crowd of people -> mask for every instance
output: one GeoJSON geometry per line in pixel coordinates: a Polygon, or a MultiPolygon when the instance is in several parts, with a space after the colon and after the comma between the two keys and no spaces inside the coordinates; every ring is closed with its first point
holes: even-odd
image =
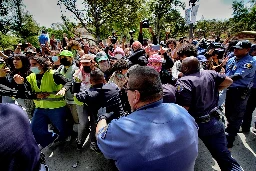
{"type": "MultiPolygon", "coordinates": [[[[178,40],[170,38],[159,43],[151,28],[152,41],[143,38],[143,30],[141,25],[138,41],[131,40],[127,43],[125,38],[119,41],[114,35],[109,37],[106,43],[102,41],[92,44],[80,38],[67,38],[64,33],[62,41],[56,41],[53,34],[50,39],[44,30],[39,37],[40,48],[36,48],[28,42],[25,46],[19,43],[14,51],[8,50],[1,54],[0,65],[0,88],[1,102],[0,106],[1,128],[6,128],[0,130],[0,156],[6,170],[39,170],[40,150],[76,138],[77,149],[82,150],[87,137],[90,136],[90,149],[104,154],[107,159],[114,160],[119,170],[173,170],[192,171],[198,154],[198,137],[202,140],[222,170],[244,170],[231,155],[232,148],[238,131],[250,132],[253,112],[256,106],[254,102],[256,86],[256,51],[256,45],[252,44],[246,40],[239,40],[229,38],[224,41],[218,39],[211,41],[203,38],[199,40],[193,40],[183,37],[178,40]],[[78,127],[77,132],[73,131],[75,123],[78,127]]],[[[256,133],[256,122],[251,131],[256,133]]]]}

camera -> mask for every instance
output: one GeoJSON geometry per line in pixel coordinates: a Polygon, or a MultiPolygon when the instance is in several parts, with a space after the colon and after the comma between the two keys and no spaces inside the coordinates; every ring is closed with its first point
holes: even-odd
{"type": "Polygon", "coordinates": [[[144,19],[142,22],[142,28],[149,28],[149,20],[148,19],[144,19]]]}
{"type": "Polygon", "coordinates": [[[111,39],[110,39],[112,44],[115,44],[117,41],[117,37],[116,36],[112,36],[111,39]]]}

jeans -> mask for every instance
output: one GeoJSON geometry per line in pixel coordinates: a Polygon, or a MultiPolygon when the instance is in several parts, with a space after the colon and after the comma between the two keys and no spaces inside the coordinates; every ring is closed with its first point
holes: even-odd
{"type": "Polygon", "coordinates": [[[89,133],[89,129],[88,108],[84,105],[77,105],[77,111],[79,120],[78,129],[78,142],[82,143],[84,142],[86,138],[89,133]]]}
{"type": "Polygon", "coordinates": [[[48,125],[50,122],[58,129],[59,135],[58,139],[61,140],[65,140],[65,138],[71,134],[71,132],[68,128],[66,120],[67,116],[66,107],[62,107],[60,108],[52,109],[48,109],[36,108],[34,112],[32,123],[32,131],[37,142],[39,144],[44,148],[45,147],[51,143],[56,139],[55,134],[56,133],[50,132],[48,130],[48,125]]]}
{"type": "Polygon", "coordinates": [[[222,122],[217,120],[218,119],[211,119],[211,121],[207,123],[199,124],[199,131],[198,133],[199,137],[204,143],[210,152],[213,158],[217,161],[219,166],[221,170],[226,171],[233,170],[242,171],[242,169],[235,159],[233,159],[230,152],[227,147],[226,135],[225,134],[224,130],[224,126],[222,122]]]}

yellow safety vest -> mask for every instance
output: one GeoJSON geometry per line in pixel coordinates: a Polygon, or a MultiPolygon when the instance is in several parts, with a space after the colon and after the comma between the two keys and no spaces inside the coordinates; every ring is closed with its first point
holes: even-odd
{"type": "Polygon", "coordinates": [[[27,75],[27,80],[30,84],[33,92],[38,93],[48,93],[50,94],[47,98],[43,99],[36,99],[34,100],[35,106],[36,108],[53,109],[63,107],[67,104],[66,103],[64,97],[54,95],[64,86],[62,85],[57,85],[54,81],[54,80],[53,76],[55,71],[51,70],[46,71],[43,76],[41,82],[40,88],[38,87],[35,73],[31,73],[28,77],[27,75]]]}

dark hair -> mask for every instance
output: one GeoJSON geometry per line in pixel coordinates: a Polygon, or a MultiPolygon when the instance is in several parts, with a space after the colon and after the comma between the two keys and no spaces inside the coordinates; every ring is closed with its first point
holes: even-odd
{"type": "Polygon", "coordinates": [[[176,48],[176,46],[177,44],[175,39],[169,39],[166,41],[166,45],[168,48],[169,44],[173,43],[176,48]]]}
{"type": "Polygon", "coordinates": [[[90,80],[95,83],[98,84],[99,83],[103,83],[104,79],[104,74],[101,70],[97,69],[90,72],[90,80]]]}
{"type": "Polygon", "coordinates": [[[194,45],[190,44],[185,44],[179,48],[177,52],[177,54],[180,58],[181,57],[185,55],[187,57],[188,57],[192,56],[197,57],[197,51],[194,45]]]}
{"type": "Polygon", "coordinates": [[[144,66],[138,66],[129,71],[129,79],[128,83],[130,91],[131,90],[138,90],[140,93],[140,101],[145,102],[152,102],[160,98],[162,98],[163,94],[163,91],[159,73],[154,69],[152,67],[144,66]]]}
{"type": "Polygon", "coordinates": [[[117,61],[113,66],[112,70],[115,71],[122,71],[122,69],[128,69],[129,67],[128,68],[128,64],[124,59],[121,59],[117,60],[117,61]]]}
{"type": "Polygon", "coordinates": [[[20,55],[20,56],[16,54],[17,55],[15,55],[8,59],[11,59],[9,60],[8,61],[8,66],[10,67],[11,75],[17,74],[15,73],[19,71],[20,73],[21,74],[26,74],[28,73],[30,69],[30,65],[29,60],[26,56],[22,55],[20,55]],[[22,68],[18,69],[19,70],[15,69],[13,62],[14,58],[15,59],[18,58],[21,60],[22,64],[22,68]]]}
{"type": "Polygon", "coordinates": [[[34,56],[28,59],[37,61],[37,63],[39,63],[43,68],[44,72],[48,70],[52,65],[52,64],[49,58],[36,56],[34,56]]]}

